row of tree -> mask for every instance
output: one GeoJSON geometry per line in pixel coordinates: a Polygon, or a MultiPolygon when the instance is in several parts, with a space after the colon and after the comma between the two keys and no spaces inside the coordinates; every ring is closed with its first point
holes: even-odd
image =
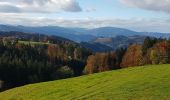
{"type": "Polygon", "coordinates": [[[161,39],[151,38],[147,37],[142,45],[140,44],[136,44],[128,45],[130,46],[126,49],[118,49],[117,51],[109,53],[97,53],[92,55],[88,57],[87,62],[86,69],[85,67],[85,72],[88,74],[100,72],[110,70],[121,68],[136,66],[138,66],[150,64],[165,64],[170,63],[170,41],[165,39],[161,39]]]}
{"type": "Polygon", "coordinates": [[[149,64],[163,64],[170,63],[170,41],[161,39],[152,39],[148,37],[149,38],[146,38],[143,45],[139,45],[137,44],[129,46],[129,47],[126,53],[125,54],[121,64],[122,67],[137,66],[149,64]]]}

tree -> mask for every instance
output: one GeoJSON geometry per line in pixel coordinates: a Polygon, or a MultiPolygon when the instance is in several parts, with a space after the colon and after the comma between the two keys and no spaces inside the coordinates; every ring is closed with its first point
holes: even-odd
{"type": "Polygon", "coordinates": [[[153,46],[153,42],[151,38],[150,37],[146,37],[143,44],[142,49],[143,56],[145,54],[146,54],[148,49],[153,46]]]}
{"type": "Polygon", "coordinates": [[[138,66],[143,64],[141,63],[143,60],[142,50],[142,46],[140,45],[135,44],[130,46],[129,46],[122,60],[121,67],[121,68],[133,66],[138,66]]]}
{"type": "Polygon", "coordinates": [[[0,81],[0,91],[3,87],[3,83],[4,83],[1,79],[0,81]]]}
{"type": "Polygon", "coordinates": [[[87,62],[85,69],[85,72],[89,74],[100,72],[106,71],[110,70],[117,69],[117,67],[116,62],[117,62],[116,58],[116,54],[114,52],[110,52],[108,53],[97,53],[88,57],[87,62]]]}
{"type": "Polygon", "coordinates": [[[74,76],[78,76],[82,75],[85,65],[85,62],[84,62],[80,60],[72,60],[68,61],[67,65],[73,70],[74,74],[74,76]]]}
{"type": "Polygon", "coordinates": [[[96,65],[96,60],[95,55],[90,55],[87,60],[87,64],[85,68],[85,73],[92,74],[92,73],[96,73],[98,71],[96,65]]]}
{"type": "Polygon", "coordinates": [[[152,64],[158,64],[159,59],[158,61],[158,55],[156,51],[157,50],[151,50],[150,57],[150,58],[152,62],[152,64]]]}
{"type": "Polygon", "coordinates": [[[117,62],[116,63],[119,69],[120,67],[120,65],[122,61],[123,57],[125,54],[127,50],[126,48],[119,48],[121,49],[117,49],[115,53],[116,54],[116,58],[117,62]]]}
{"type": "Polygon", "coordinates": [[[159,64],[165,64],[170,62],[170,43],[167,41],[163,41],[165,42],[160,42],[154,45],[153,49],[152,47],[152,52],[153,50],[156,51],[157,59],[159,64]]]}

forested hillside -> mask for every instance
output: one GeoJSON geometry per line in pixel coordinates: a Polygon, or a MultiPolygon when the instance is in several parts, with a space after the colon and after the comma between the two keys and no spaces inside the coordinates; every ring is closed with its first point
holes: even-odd
{"type": "Polygon", "coordinates": [[[10,32],[8,33],[4,33],[0,34],[1,39],[0,40],[0,78],[1,82],[0,83],[0,88],[5,89],[23,85],[31,83],[48,81],[53,80],[66,78],[81,75],[84,69],[86,62],[87,57],[91,54],[91,52],[84,48],[82,48],[77,44],[69,40],[53,36],[37,35],[22,33],[14,32],[10,32]],[[34,41],[40,41],[36,44],[31,42],[33,42],[34,41]],[[22,42],[24,41],[25,43],[22,42]]]}
{"type": "Polygon", "coordinates": [[[126,49],[122,48],[112,52],[102,53],[96,53],[88,57],[87,62],[87,64],[85,68],[85,72],[88,73],[94,73],[106,71],[116,69],[129,67],[146,65],[155,64],[166,64],[170,63],[170,40],[162,39],[151,38],[147,37],[144,41],[144,43],[142,44],[132,44],[126,49]]]}
{"type": "MultiPolygon", "coordinates": [[[[144,41],[144,43],[138,43],[132,44],[127,47],[117,49],[113,51],[97,52],[92,52],[88,49],[81,45],[90,45],[83,43],[85,44],[80,44],[60,37],[54,36],[50,36],[39,34],[33,34],[18,32],[0,32],[0,89],[3,90],[10,88],[27,84],[48,81],[73,77],[78,76],[85,74],[89,74],[118,69],[129,67],[145,65],[152,64],[165,64],[170,63],[170,40],[164,39],[159,38],[159,39],[147,37],[144,41]]],[[[103,44],[102,47],[96,48],[92,46],[90,48],[105,50],[103,44]]],[[[106,41],[103,38],[102,41],[106,41]]],[[[130,37],[133,38],[135,37],[130,37]]]]}
{"type": "Polygon", "coordinates": [[[133,36],[129,36],[117,35],[119,36],[111,37],[100,37],[95,39],[88,42],[83,42],[80,44],[84,47],[88,48],[93,51],[96,52],[103,52],[114,51],[121,48],[126,48],[131,44],[143,44],[144,40],[145,40],[146,36],[135,35],[133,36]]]}

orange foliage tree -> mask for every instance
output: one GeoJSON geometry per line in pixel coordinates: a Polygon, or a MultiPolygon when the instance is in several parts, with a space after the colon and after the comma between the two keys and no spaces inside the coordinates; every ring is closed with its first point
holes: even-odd
{"type": "Polygon", "coordinates": [[[142,65],[141,62],[143,61],[142,50],[142,46],[140,45],[135,44],[130,46],[129,47],[123,58],[121,65],[122,68],[132,66],[137,66],[142,65]]]}
{"type": "Polygon", "coordinates": [[[150,59],[152,60],[152,64],[163,64],[170,63],[170,43],[166,41],[162,42],[161,42],[154,45],[152,49],[151,47],[151,52],[149,52],[150,54],[150,59]]]}
{"type": "Polygon", "coordinates": [[[100,72],[111,70],[116,68],[116,57],[115,53],[96,53],[96,54],[89,56],[87,60],[87,64],[85,68],[85,72],[89,74],[100,72]]]}

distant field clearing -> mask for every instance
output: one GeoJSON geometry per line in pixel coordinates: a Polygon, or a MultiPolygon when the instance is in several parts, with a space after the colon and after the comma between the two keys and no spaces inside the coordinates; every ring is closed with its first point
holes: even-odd
{"type": "Polygon", "coordinates": [[[26,41],[18,41],[19,43],[27,45],[29,44],[38,45],[47,45],[51,43],[46,42],[38,42],[26,41]]]}

